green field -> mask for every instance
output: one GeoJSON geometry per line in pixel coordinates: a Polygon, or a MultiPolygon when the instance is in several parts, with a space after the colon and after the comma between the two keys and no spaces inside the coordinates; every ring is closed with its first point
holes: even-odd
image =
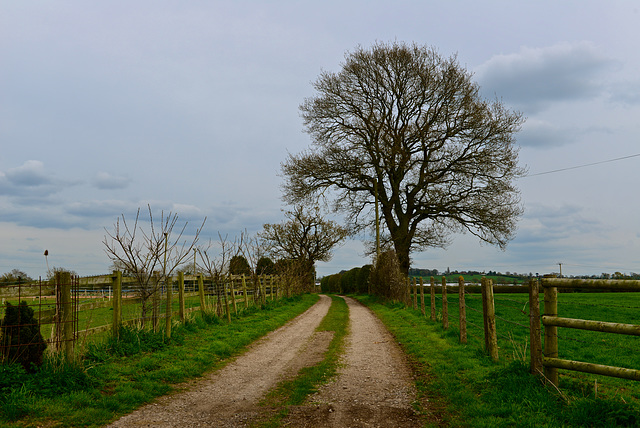
{"type": "MultiPolygon", "coordinates": [[[[458,313],[458,295],[450,293],[448,297],[450,328],[445,331],[442,326],[441,297],[437,297],[438,321],[434,322],[429,319],[430,296],[425,294],[427,315],[423,317],[420,310],[406,309],[403,304],[382,302],[370,297],[362,297],[363,302],[372,308],[389,328],[414,363],[417,373],[417,384],[428,415],[434,426],[471,426],[476,427],[640,426],[640,382],[560,370],[559,390],[544,386],[542,381],[529,373],[528,294],[495,294],[500,361],[495,364],[483,351],[482,314],[469,308],[481,310],[480,295],[467,295],[469,325],[468,345],[459,344],[458,313]]],[[[558,328],[560,358],[640,369],[640,356],[637,352],[639,342],[637,337],[558,328]]],[[[557,313],[561,316],[616,322],[640,324],[640,293],[560,293],[557,313]]]]}

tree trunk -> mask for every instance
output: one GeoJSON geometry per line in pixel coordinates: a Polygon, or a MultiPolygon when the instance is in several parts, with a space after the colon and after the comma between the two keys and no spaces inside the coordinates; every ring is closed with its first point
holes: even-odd
{"type": "Polygon", "coordinates": [[[395,242],[394,241],[394,245],[400,268],[400,269],[403,274],[408,276],[410,265],[410,244],[406,244],[395,242]]]}

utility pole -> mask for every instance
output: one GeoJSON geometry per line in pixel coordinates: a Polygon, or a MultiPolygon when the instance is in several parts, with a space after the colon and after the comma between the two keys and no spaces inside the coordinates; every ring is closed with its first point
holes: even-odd
{"type": "Polygon", "coordinates": [[[559,277],[562,278],[562,265],[563,263],[561,262],[556,263],[559,265],[559,277]]]}
{"type": "Polygon", "coordinates": [[[376,242],[376,250],[377,260],[380,256],[380,226],[379,222],[378,189],[378,180],[374,181],[375,203],[375,212],[376,242]]]}

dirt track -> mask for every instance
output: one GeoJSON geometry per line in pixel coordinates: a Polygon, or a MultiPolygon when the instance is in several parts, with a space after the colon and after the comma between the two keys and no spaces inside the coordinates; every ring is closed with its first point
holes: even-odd
{"type": "MultiPolygon", "coordinates": [[[[301,367],[318,363],[332,338],[331,333],[315,333],[315,329],[329,309],[332,299],[323,295],[317,304],[284,326],[261,339],[245,353],[222,369],[186,385],[184,391],[161,398],[120,419],[110,426],[121,427],[245,427],[257,422],[266,410],[257,403],[280,381],[294,376],[301,367]]],[[[354,300],[346,298],[350,311],[350,333],[343,367],[335,381],[325,386],[309,400],[309,404],[291,409],[291,413],[281,426],[300,427],[408,427],[421,426],[410,405],[415,398],[410,371],[398,346],[377,318],[367,309],[354,300]]]]}

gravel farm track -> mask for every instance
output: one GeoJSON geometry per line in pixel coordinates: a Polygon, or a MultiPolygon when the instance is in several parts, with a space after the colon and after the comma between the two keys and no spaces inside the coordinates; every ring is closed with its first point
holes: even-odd
{"type": "MultiPolygon", "coordinates": [[[[178,392],[162,397],[117,420],[109,427],[251,427],[268,417],[269,410],[259,404],[262,398],[281,381],[293,378],[301,368],[319,363],[332,338],[332,332],[314,332],[331,306],[331,298],[320,295],[320,300],[304,313],[251,345],[247,351],[221,369],[179,386],[178,392]]],[[[404,355],[391,335],[371,311],[353,299],[345,297],[349,310],[349,334],[338,374],[330,383],[324,385],[301,406],[292,407],[288,415],[280,424],[285,427],[420,427],[424,422],[411,405],[416,399],[411,370],[404,355]]]]}

